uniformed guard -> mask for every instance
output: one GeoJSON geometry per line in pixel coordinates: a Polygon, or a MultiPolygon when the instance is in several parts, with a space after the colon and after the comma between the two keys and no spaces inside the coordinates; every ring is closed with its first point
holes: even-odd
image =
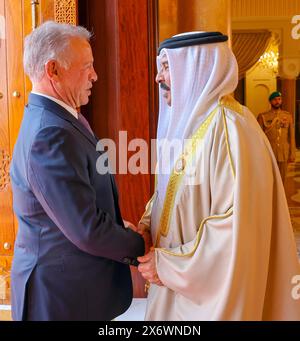
{"type": "Polygon", "coordinates": [[[271,110],[260,114],[257,119],[269,140],[278,164],[278,165],[283,182],[284,183],[286,175],[287,168],[288,162],[295,162],[295,140],[293,116],[289,112],[282,110],[282,94],[277,91],[272,93],[269,97],[269,101],[271,105],[271,110]]]}

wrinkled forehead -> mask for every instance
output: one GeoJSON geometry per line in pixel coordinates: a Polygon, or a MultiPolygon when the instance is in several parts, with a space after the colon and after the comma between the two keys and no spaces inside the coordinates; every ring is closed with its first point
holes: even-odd
{"type": "Polygon", "coordinates": [[[160,54],[157,57],[157,71],[158,73],[161,72],[162,69],[167,66],[169,69],[169,60],[168,55],[166,51],[167,50],[162,50],[160,54]]]}

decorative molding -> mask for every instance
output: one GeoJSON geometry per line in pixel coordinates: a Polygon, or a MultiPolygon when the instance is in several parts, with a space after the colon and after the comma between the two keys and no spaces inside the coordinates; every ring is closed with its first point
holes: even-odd
{"type": "Polygon", "coordinates": [[[263,2],[260,0],[231,0],[232,4],[232,18],[247,17],[291,17],[295,15],[300,14],[300,1],[274,0],[264,0],[263,2]]]}
{"type": "Polygon", "coordinates": [[[0,257],[0,305],[3,304],[9,303],[10,297],[10,291],[11,283],[10,271],[12,263],[12,258],[10,257],[0,257]]]}
{"type": "Polygon", "coordinates": [[[284,57],[279,59],[279,65],[280,67],[279,72],[279,76],[282,78],[287,79],[291,79],[289,80],[295,79],[299,76],[300,72],[300,66],[299,57],[294,58],[290,57],[284,57]]]}
{"type": "Polygon", "coordinates": [[[66,23],[74,25],[78,24],[77,23],[77,1],[75,0],[55,0],[54,3],[54,18],[56,22],[61,23],[66,23]]]}
{"type": "Polygon", "coordinates": [[[0,150],[0,192],[5,190],[8,185],[10,181],[9,173],[10,155],[5,150],[1,149],[0,150]]]}

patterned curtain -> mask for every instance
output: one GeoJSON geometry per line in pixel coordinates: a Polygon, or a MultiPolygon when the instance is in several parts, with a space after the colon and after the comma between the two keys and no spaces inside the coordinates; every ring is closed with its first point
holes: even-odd
{"type": "Polygon", "coordinates": [[[240,30],[238,31],[233,31],[232,40],[232,50],[236,57],[238,63],[239,69],[239,79],[244,78],[246,71],[250,69],[259,59],[261,55],[265,52],[270,42],[272,35],[270,31],[266,30],[252,31],[240,30]]]}

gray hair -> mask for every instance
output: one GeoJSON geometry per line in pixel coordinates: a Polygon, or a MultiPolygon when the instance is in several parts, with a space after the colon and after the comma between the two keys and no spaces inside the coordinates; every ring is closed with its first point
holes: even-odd
{"type": "Polygon", "coordinates": [[[69,46],[71,38],[80,38],[89,41],[92,35],[88,30],[83,27],[66,24],[62,24],[51,21],[47,21],[29,34],[25,39],[23,62],[25,71],[32,81],[37,81],[41,80],[45,72],[44,67],[49,60],[57,60],[63,68],[68,68],[70,64],[70,57],[65,53],[69,46]]]}

